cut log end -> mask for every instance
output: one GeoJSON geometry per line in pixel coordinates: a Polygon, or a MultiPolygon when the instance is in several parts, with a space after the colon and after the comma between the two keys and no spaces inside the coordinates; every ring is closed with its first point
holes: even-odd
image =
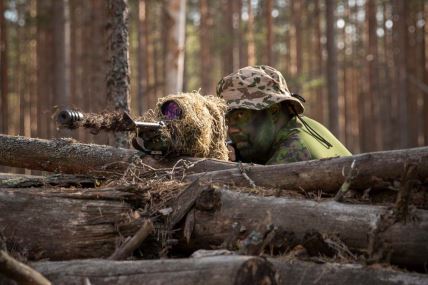
{"type": "Polygon", "coordinates": [[[244,263],[238,271],[234,284],[236,285],[255,284],[278,284],[279,280],[278,281],[279,277],[271,263],[267,262],[260,258],[253,258],[244,263]]]}

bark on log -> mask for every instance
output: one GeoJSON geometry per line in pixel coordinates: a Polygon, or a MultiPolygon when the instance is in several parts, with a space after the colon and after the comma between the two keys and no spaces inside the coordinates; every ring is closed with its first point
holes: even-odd
{"type": "MultiPolygon", "coordinates": [[[[73,174],[90,174],[100,176],[116,176],[121,174],[128,167],[130,162],[140,158],[144,164],[148,165],[154,168],[161,168],[172,167],[182,158],[174,158],[167,160],[157,160],[136,150],[118,148],[107,146],[77,143],[70,139],[60,139],[48,140],[22,137],[16,136],[0,135],[0,165],[53,172],[59,172],[73,174]]],[[[196,163],[187,173],[195,173],[235,167],[235,163],[211,159],[189,158],[183,158],[196,163]]]]}
{"type": "MultiPolygon", "coordinates": [[[[296,190],[333,192],[336,193],[344,181],[342,170],[345,166],[348,170],[352,163],[355,159],[358,173],[351,184],[351,189],[366,189],[370,187],[377,186],[382,187],[393,181],[399,181],[406,164],[414,164],[417,168],[417,177],[423,182],[427,180],[428,174],[428,146],[418,148],[399,150],[368,153],[345,157],[316,160],[293,163],[278,165],[262,166],[258,165],[254,166],[244,165],[245,172],[252,181],[258,186],[278,188],[278,187],[290,190],[296,190]]],[[[217,183],[232,184],[238,186],[249,186],[250,182],[242,174],[240,169],[237,167],[233,169],[212,172],[205,174],[196,174],[188,176],[187,179],[191,180],[201,177],[201,180],[217,183]]]]}
{"type": "MultiPolygon", "coordinates": [[[[338,234],[341,240],[352,250],[367,252],[370,246],[374,244],[374,250],[380,250],[384,246],[384,255],[391,254],[391,263],[403,266],[421,268],[428,260],[428,212],[423,210],[415,210],[412,214],[414,221],[404,224],[391,222],[391,210],[385,207],[378,206],[343,204],[332,201],[326,201],[320,202],[287,198],[263,197],[257,197],[225,190],[211,191],[212,199],[219,201],[211,204],[208,208],[196,201],[195,210],[192,214],[193,222],[193,230],[190,243],[187,248],[194,249],[207,248],[221,245],[233,234],[237,224],[241,230],[241,239],[253,231],[264,232],[269,224],[276,226],[285,231],[279,239],[285,240],[287,236],[293,235],[298,242],[302,243],[304,235],[311,231],[331,236],[338,234]],[[213,205],[217,205],[214,210],[211,206],[213,205]],[[370,239],[368,233],[372,233],[370,239]]],[[[210,192],[204,191],[201,195],[207,196],[210,192]]],[[[204,196],[203,201],[211,200],[204,196]]]]}
{"type": "Polygon", "coordinates": [[[95,187],[99,181],[93,177],[87,176],[83,176],[67,175],[57,174],[45,176],[28,175],[22,174],[0,173],[0,188],[16,188],[39,187],[47,186],[68,187],[95,187]]]}
{"type": "Polygon", "coordinates": [[[115,189],[54,189],[42,188],[15,189],[1,188],[0,193],[0,228],[6,239],[6,244],[9,250],[16,251],[32,260],[47,258],[54,260],[64,260],[80,258],[108,257],[114,252],[117,242],[120,237],[134,234],[140,227],[143,222],[131,215],[133,207],[124,201],[131,201],[139,198],[132,193],[115,189]]]}
{"type": "Polygon", "coordinates": [[[275,277],[275,272],[271,264],[264,259],[255,257],[241,256],[218,256],[212,257],[181,259],[147,260],[143,261],[119,261],[97,260],[79,260],[63,262],[39,262],[31,264],[34,268],[43,274],[54,284],[75,284],[81,285],[85,279],[94,284],[116,284],[120,285],[131,284],[174,284],[178,285],[185,284],[204,285],[231,284],[236,285],[243,284],[277,284],[275,277]]]}
{"type": "MultiPolygon", "coordinates": [[[[399,181],[406,163],[416,164],[418,178],[424,182],[428,176],[428,147],[409,149],[369,153],[346,157],[317,160],[278,165],[265,166],[257,165],[243,165],[249,178],[258,186],[310,191],[322,190],[326,192],[337,192],[344,181],[342,169],[350,166],[355,159],[358,176],[353,179],[351,189],[365,189],[369,187],[385,185],[395,180],[399,181]]],[[[141,156],[141,152],[105,146],[75,143],[65,139],[45,140],[3,135],[0,135],[0,165],[63,173],[103,175],[108,176],[121,173],[129,166],[129,162],[141,156]]],[[[206,181],[244,186],[248,186],[249,182],[242,174],[237,163],[222,161],[211,159],[185,158],[184,159],[197,163],[185,172],[197,174],[187,175],[187,180],[192,181],[198,178],[206,181]]],[[[155,168],[164,168],[174,166],[180,158],[175,158],[167,160],[157,160],[150,156],[143,156],[142,162],[155,168]]]]}
{"type": "Polygon", "coordinates": [[[269,260],[274,266],[280,276],[280,280],[279,284],[320,284],[327,285],[340,284],[355,285],[366,284],[389,285],[422,285],[428,283],[428,275],[424,274],[412,273],[397,271],[391,269],[375,268],[366,267],[358,264],[346,264],[330,263],[320,264],[296,260],[286,261],[279,259],[270,258],[269,260]]]}

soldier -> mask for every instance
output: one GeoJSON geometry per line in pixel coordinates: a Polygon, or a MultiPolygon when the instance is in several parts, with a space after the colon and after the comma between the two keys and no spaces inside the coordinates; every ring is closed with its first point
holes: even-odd
{"type": "Polygon", "coordinates": [[[228,134],[235,149],[236,159],[245,162],[251,162],[261,164],[275,164],[350,155],[352,155],[346,148],[333,134],[317,121],[301,115],[304,111],[303,98],[299,95],[290,93],[285,80],[280,72],[271,67],[264,65],[260,66],[249,66],[241,69],[221,79],[217,86],[217,95],[226,100],[228,107],[226,118],[228,126],[228,134]]]}

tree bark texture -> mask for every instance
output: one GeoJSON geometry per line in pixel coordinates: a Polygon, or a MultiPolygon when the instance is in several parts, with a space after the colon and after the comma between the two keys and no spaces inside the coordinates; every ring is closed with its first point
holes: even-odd
{"type": "Polygon", "coordinates": [[[329,127],[334,135],[339,136],[339,108],[338,104],[339,98],[337,72],[338,67],[337,60],[337,51],[335,35],[336,17],[335,18],[336,1],[330,0],[326,0],[325,4],[326,6],[326,25],[327,33],[326,31],[327,41],[326,45],[327,47],[327,79],[328,101],[329,113],[328,111],[329,127]]]}
{"type": "MultiPolygon", "coordinates": [[[[130,101],[129,88],[130,84],[129,57],[129,45],[128,22],[128,0],[109,0],[108,3],[109,18],[108,31],[109,38],[108,49],[109,71],[107,74],[107,99],[111,108],[116,111],[126,112],[130,113],[130,101]]],[[[124,147],[128,145],[127,134],[122,134],[118,133],[114,135],[115,145],[117,146],[124,147]]]]}
{"type": "MultiPolygon", "coordinates": [[[[130,163],[141,158],[142,163],[154,168],[166,168],[173,167],[181,158],[172,158],[169,160],[157,160],[151,156],[145,155],[136,150],[126,149],[93,144],[81,144],[69,139],[64,139],[46,140],[14,136],[0,135],[0,165],[46,171],[67,173],[74,174],[88,174],[98,176],[107,176],[114,177],[121,174],[128,168],[130,163]]],[[[192,173],[203,172],[237,167],[235,163],[212,159],[189,158],[184,159],[195,163],[194,166],[189,168],[187,172],[192,173]]]]}
{"type": "Polygon", "coordinates": [[[8,60],[7,56],[8,46],[8,39],[6,23],[5,14],[6,6],[5,8],[6,1],[0,1],[0,63],[0,105],[1,109],[0,122],[0,131],[5,134],[9,133],[8,132],[8,96],[8,60]]]}
{"type": "MultiPolygon", "coordinates": [[[[415,164],[417,168],[418,179],[424,182],[428,176],[428,148],[425,147],[411,149],[379,152],[368,153],[345,157],[298,162],[279,165],[257,166],[244,165],[243,168],[248,177],[258,186],[288,189],[286,190],[312,191],[337,192],[343,183],[345,179],[342,174],[342,170],[347,171],[354,160],[358,173],[351,183],[351,189],[355,189],[364,190],[369,188],[384,187],[390,185],[395,181],[399,181],[404,170],[406,164],[415,164]]],[[[196,174],[186,177],[191,180],[201,176],[201,180],[217,183],[232,184],[238,186],[250,186],[250,181],[244,177],[241,170],[237,167],[232,169],[217,171],[201,174],[196,174]]]]}
{"type": "MultiPolygon", "coordinates": [[[[342,170],[348,170],[354,160],[358,174],[351,184],[351,189],[366,189],[370,187],[381,187],[390,186],[392,182],[399,181],[405,165],[411,163],[416,165],[419,178],[423,183],[428,175],[428,147],[421,147],[412,149],[378,152],[362,154],[346,157],[307,161],[278,165],[261,166],[243,165],[243,169],[249,177],[258,186],[310,191],[337,192],[344,181],[342,170]]],[[[45,140],[13,136],[0,135],[0,165],[63,173],[114,176],[120,174],[129,167],[129,163],[140,158],[142,152],[105,146],[75,143],[69,140],[60,139],[54,140],[45,140]]],[[[234,184],[238,186],[248,186],[249,182],[243,175],[237,163],[210,159],[186,158],[196,164],[185,172],[190,173],[211,172],[187,176],[187,180],[193,181],[198,178],[217,183],[234,184]]],[[[157,160],[150,156],[143,156],[142,162],[154,168],[172,167],[181,158],[173,158],[169,160],[157,160]]]]}
{"type": "Polygon", "coordinates": [[[166,81],[166,94],[174,94],[178,92],[182,92],[183,86],[184,57],[185,49],[185,45],[186,1],[184,0],[171,0],[167,1],[166,10],[166,15],[167,17],[165,21],[167,27],[166,28],[167,35],[166,40],[166,56],[165,71],[164,77],[166,81]]]}
{"type": "Polygon", "coordinates": [[[134,234],[141,225],[142,221],[132,217],[132,205],[123,201],[136,201],[131,191],[120,191],[120,189],[68,189],[62,190],[58,188],[28,188],[24,189],[0,188],[0,227],[5,238],[8,250],[16,251],[30,260],[36,260],[46,258],[53,260],[64,260],[82,258],[96,258],[108,257],[115,251],[116,243],[121,237],[134,234]]]}
{"type": "MultiPolygon", "coordinates": [[[[389,223],[388,216],[392,210],[385,207],[377,206],[343,204],[332,201],[317,202],[310,200],[302,200],[287,198],[248,196],[250,195],[224,190],[216,190],[208,192],[204,191],[201,199],[196,201],[192,226],[190,248],[205,248],[222,245],[231,235],[237,224],[241,230],[239,237],[244,238],[256,231],[264,233],[269,224],[278,227],[280,235],[279,239],[286,240],[286,236],[292,235],[296,241],[292,243],[303,244],[305,235],[314,231],[327,236],[338,235],[340,239],[349,249],[361,252],[369,252],[370,256],[383,247],[384,251],[380,254],[390,255],[391,263],[405,266],[422,268],[428,260],[428,213],[423,210],[417,210],[413,213],[416,221],[404,224],[399,222],[389,223]],[[374,244],[377,246],[373,250],[369,248],[374,244]],[[211,201],[207,207],[205,201],[211,201]]],[[[294,246],[290,242],[287,246],[294,246]]]]}
{"type": "Polygon", "coordinates": [[[132,261],[83,260],[63,262],[39,262],[31,264],[34,268],[43,274],[54,284],[82,284],[85,279],[89,280],[92,284],[116,284],[120,285],[129,284],[174,284],[178,285],[185,284],[215,285],[220,284],[230,285],[249,284],[278,284],[275,277],[275,271],[271,264],[266,260],[258,257],[238,256],[216,256],[197,258],[132,261]]]}
{"type": "Polygon", "coordinates": [[[428,276],[425,274],[412,273],[396,271],[389,269],[364,267],[358,264],[347,264],[331,263],[319,264],[311,262],[307,262],[296,260],[286,261],[274,258],[268,259],[274,266],[280,277],[280,284],[320,284],[327,285],[340,284],[355,285],[366,284],[389,285],[420,285],[428,283],[428,276]]]}

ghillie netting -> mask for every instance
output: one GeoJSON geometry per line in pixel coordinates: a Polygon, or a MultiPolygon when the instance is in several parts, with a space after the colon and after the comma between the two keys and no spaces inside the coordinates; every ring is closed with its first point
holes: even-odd
{"type": "Polygon", "coordinates": [[[144,121],[154,121],[165,120],[165,116],[162,112],[162,106],[166,103],[171,101],[178,105],[181,111],[179,119],[168,121],[167,127],[162,132],[162,137],[167,140],[171,146],[174,153],[181,155],[186,155],[196,157],[216,158],[223,160],[228,160],[228,151],[226,145],[226,132],[225,117],[226,105],[222,99],[212,96],[203,96],[196,92],[190,93],[183,93],[175,95],[169,95],[159,99],[156,108],[147,112],[140,119],[144,121]]]}

